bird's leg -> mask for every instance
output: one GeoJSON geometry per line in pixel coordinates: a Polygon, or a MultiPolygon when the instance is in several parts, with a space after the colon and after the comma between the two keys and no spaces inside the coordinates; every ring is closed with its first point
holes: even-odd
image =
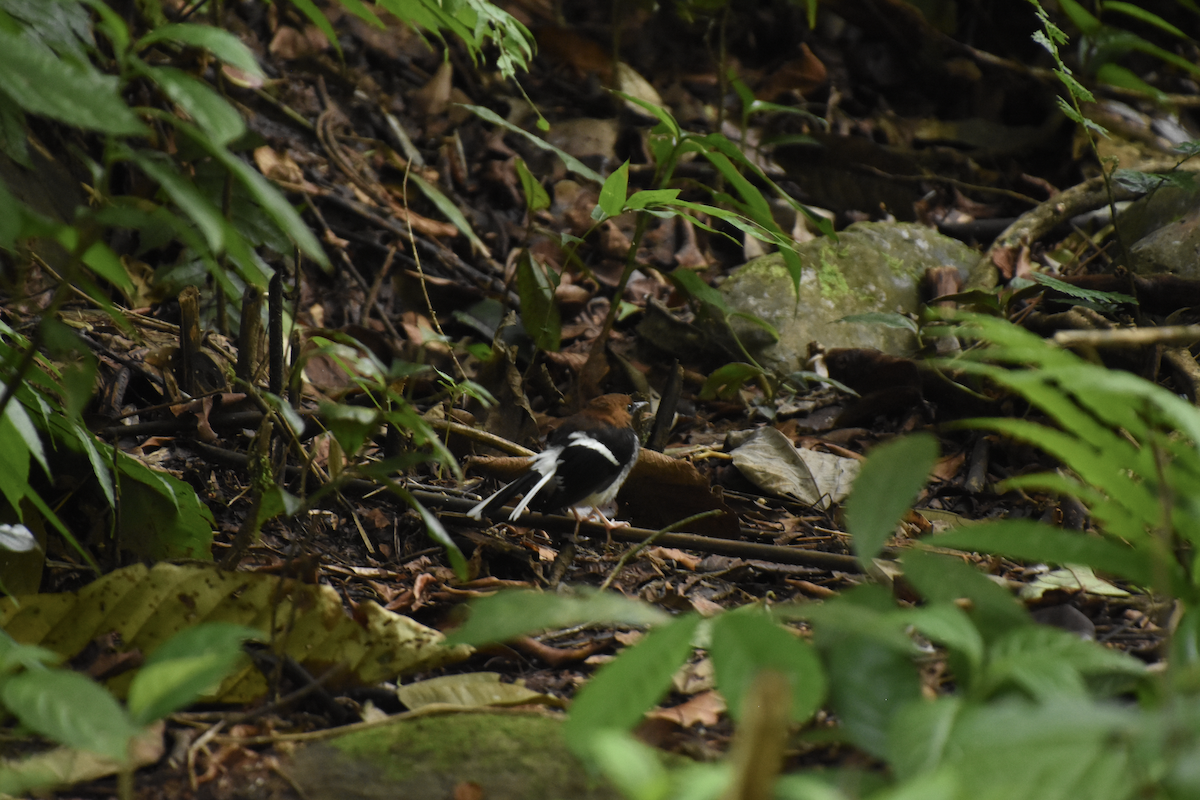
{"type": "Polygon", "coordinates": [[[630,522],[610,520],[599,507],[592,507],[585,517],[581,517],[578,508],[573,507],[571,510],[577,521],[576,532],[578,534],[579,526],[584,519],[591,521],[598,521],[604,526],[606,534],[606,546],[610,548],[613,544],[612,537],[612,530],[619,528],[631,526],[630,522]]]}
{"type": "Polygon", "coordinates": [[[572,507],[571,510],[574,517],[575,517],[576,523],[574,530],[570,537],[570,541],[574,543],[578,541],[578,536],[584,518],[580,516],[578,509],[572,507]]]}

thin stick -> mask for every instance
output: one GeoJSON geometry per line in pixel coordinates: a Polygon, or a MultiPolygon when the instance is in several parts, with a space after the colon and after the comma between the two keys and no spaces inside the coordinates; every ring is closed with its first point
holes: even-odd
{"type": "Polygon", "coordinates": [[[621,569],[640,552],[666,534],[687,526],[691,524],[716,515],[723,512],[719,509],[713,509],[687,517],[659,530],[639,543],[633,546],[622,555],[608,576],[599,588],[600,593],[608,589],[621,569]]]}

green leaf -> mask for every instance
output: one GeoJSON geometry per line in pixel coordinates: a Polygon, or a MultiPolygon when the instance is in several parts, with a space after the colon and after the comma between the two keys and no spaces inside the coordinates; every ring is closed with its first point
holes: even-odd
{"type": "Polygon", "coordinates": [[[405,498],[408,503],[419,515],[426,528],[426,534],[430,539],[443,547],[455,575],[459,581],[466,582],[469,578],[469,572],[466,560],[461,550],[448,533],[438,517],[421,503],[410,492],[405,498]]]}
{"type": "Polygon", "coordinates": [[[666,109],[644,100],[616,90],[611,90],[616,95],[643,108],[660,121],[676,142],[681,138],[682,132],[676,120],[666,109]]]}
{"type": "Polygon", "coordinates": [[[911,703],[921,701],[920,678],[909,657],[870,637],[854,634],[834,635],[831,643],[821,644],[830,680],[829,705],[837,715],[848,739],[866,752],[882,758],[887,752],[888,731],[893,715],[911,703]]]}
{"type": "MultiPolygon", "coordinates": [[[[110,507],[115,507],[116,499],[112,475],[107,462],[102,458],[94,440],[94,435],[83,427],[79,422],[72,420],[70,426],[75,435],[75,440],[86,455],[94,476],[99,484],[110,507]]],[[[109,446],[102,445],[107,451],[109,446]]]]}
{"type": "Polygon", "coordinates": [[[473,252],[490,254],[490,250],[476,234],[468,221],[457,205],[436,186],[423,179],[415,171],[409,173],[408,178],[411,182],[415,183],[420,190],[441,212],[470,242],[473,252]]]}
{"type": "Polygon", "coordinates": [[[532,55],[531,34],[519,21],[487,0],[462,0],[454,3],[414,2],[407,0],[380,0],[381,5],[406,22],[436,33],[443,29],[448,29],[462,38],[473,58],[477,58],[484,41],[490,38],[497,46],[496,65],[503,78],[513,78],[518,69],[525,70],[532,55]]]}
{"type": "Polygon", "coordinates": [[[750,166],[754,172],[760,172],[749,163],[741,152],[725,136],[711,135],[704,138],[704,143],[717,148],[714,150],[704,149],[700,152],[716,167],[718,171],[738,192],[745,204],[746,215],[760,225],[769,230],[777,230],[770,207],[763,195],[734,165],[732,158],[746,166],[750,166]]]}
{"type": "Polygon", "coordinates": [[[761,367],[750,364],[738,362],[733,362],[720,367],[712,372],[706,380],[699,394],[701,400],[711,400],[717,397],[728,399],[734,396],[746,382],[760,378],[765,374],[761,367]]]}
{"type": "Polygon", "coordinates": [[[295,408],[288,402],[278,395],[268,392],[263,392],[263,397],[280,416],[294,435],[299,438],[303,435],[306,426],[303,419],[295,408]]]}
{"type": "Polygon", "coordinates": [[[1039,283],[1071,297],[1093,303],[1109,305],[1115,305],[1125,303],[1137,303],[1136,298],[1119,292],[1105,292],[1078,287],[1044,273],[1035,273],[1034,280],[1039,283]]]}
{"type": "Polygon", "coordinates": [[[1020,602],[1006,589],[998,585],[981,572],[955,557],[912,550],[903,555],[904,576],[930,604],[946,604],[961,600],[970,601],[968,615],[986,641],[991,641],[1015,627],[1033,624],[1033,620],[1020,602]]]}
{"type": "MultiPolygon", "coordinates": [[[[125,63],[131,40],[127,23],[113,9],[101,0],[82,0],[83,4],[94,11],[100,19],[96,24],[96,28],[102,32],[109,38],[114,52],[117,57],[118,63],[125,63]]],[[[62,9],[67,3],[56,3],[58,9],[62,9]]],[[[88,21],[84,13],[83,25],[87,25],[88,21]]]]}
{"type": "Polygon", "coordinates": [[[1125,578],[1143,586],[1150,586],[1154,578],[1154,568],[1149,549],[1142,549],[1079,532],[1066,531],[1031,520],[1000,520],[956,529],[929,539],[930,545],[995,554],[1031,562],[1049,562],[1055,564],[1081,564],[1125,578]]]}
{"type": "Polygon", "coordinates": [[[339,0],[339,5],[343,8],[374,27],[382,30],[386,30],[386,25],[372,10],[359,0],[339,0]]]}
{"type": "Polygon", "coordinates": [[[96,241],[82,254],[81,259],[95,274],[112,284],[131,297],[135,287],[119,258],[107,244],[102,241],[96,241]]]}
{"type": "Polygon", "coordinates": [[[1150,173],[1128,169],[1119,169],[1114,171],[1113,178],[1117,185],[1128,190],[1147,194],[1167,186],[1173,186],[1186,190],[1193,190],[1195,183],[1195,176],[1186,172],[1150,173]]]}
{"type": "Polygon", "coordinates": [[[1133,656],[1080,638],[1076,634],[1047,625],[1032,625],[1011,630],[990,645],[984,679],[984,691],[997,688],[1011,681],[1037,698],[1047,701],[1066,695],[1084,696],[1085,692],[1084,677],[1108,675],[1136,678],[1146,674],[1146,665],[1133,656]]]}
{"type": "Polygon", "coordinates": [[[218,687],[223,679],[233,672],[244,658],[242,642],[248,639],[262,639],[265,635],[255,628],[227,623],[213,622],[198,625],[180,632],[167,641],[150,656],[134,678],[130,686],[127,700],[130,714],[136,724],[148,724],[188,705],[218,687]]]}
{"type": "Polygon", "coordinates": [[[214,206],[198,191],[193,183],[179,174],[175,165],[170,161],[152,153],[134,150],[122,144],[114,145],[114,151],[121,157],[131,160],[149,177],[159,183],[165,193],[196,226],[204,236],[207,243],[215,254],[224,250],[224,221],[218,209],[214,206]]]}
{"type": "Polygon", "coordinates": [[[132,458],[118,452],[116,461],[117,495],[120,500],[117,536],[121,545],[136,557],[155,561],[171,559],[211,559],[214,522],[210,511],[200,500],[191,485],[167,473],[154,470],[132,458]]]}
{"type": "Polygon", "coordinates": [[[1175,152],[1182,154],[1189,158],[1200,155],[1200,139],[1194,139],[1178,144],[1173,148],[1175,152]]]}
{"type": "MultiPolygon", "coordinates": [[[[241,116],[231,104],[206,83],[177,68],[160,66],[142,66],[139,71],[159,86],[167,96],[219,145],[225,145],[241,137],[246,131],[245,124],[241,116]]],[[[140,60],[134,60],[137,64],[141,65],[140,60]]]]}
{"type": "MultiPolygon", "coordinates": [[[[864,584],[842,594],[835,599],[820,604],[806,603],[793,606],[781,605],[772,608],[772,615],[782,619],[805,619],[811,623],[815,632],[814,642],[822,649],[842,637],[853,636],[869,639],[907,658],[917,654],[916,646],[904,626],[895,616],[895,605],[889,594],[878,584],[864,584]]],[[[836,680],[836,676],[829,672],[830,680],[836,680]]]]}
{"type": "Polygon", "coordinates": [[[4,15],[8,22],[4,27],[14,32],[22,32],[29,39],[48,48],[67,60],[83,65],[96,45],[92,29],[92,20],[86,8],[74,0],[57,0],[53,2],[40,2],[36,0],[3,0],[0,4],[0,12],[9,12],[12,16],[4,15]],[[19,19],[21,24],[16,23],[12,17],[19,19]]]}
{"type": "MultiPolygon", "coordinates": [[[[345,59],[337,34],[325,13],[311,0],[292,0],[293,4],[303,13],[308,20],[324,34],[327,40],[337,52],[340,59],[345,59]]],[[[383,5],[388,5],[385,1],[383,5]]]]}
{"type": "Polygon", "coordinates": [[[722,614],[713,621],[709,651],[715,671],[718,689],[728,704],[731,716],[739,721],[744,713],[743,700],[758,674],[767,669],[777,670],[787,677],[791,688],[792,720],[798,722],[807,721],[820,707],[825,698],[827,683],[820,661],[811,645],[755,609],[722,614]]]}
{"type": "Polygon", "coordinates": [[[530,143],[539,148],[553,153],[559,157],[570,171],[586,179],[602,185],[605,181],[603,177],[571,155],[547,142],[543,139],[509,122],[486,107],[465,104],[462,106],[487,121],[500,126],[527,139],[530,143]]]}
{"type": "MultiPolygon", "coordinates": [[[[1074,99],[1082,103],[1090,103],[1095,101],[1094,95],[1066,70],[1059,69],[1054,71],[1074,99]]],[[[1087,124],[1090,121],[1085,119],[1083,124],[1087,124]]]]}
{"type": "Polygon", "coordinates": [[[965,705],[950,734],[946,764],[953,767],[961,782],[959,798],[974,800],[1011,800],[1015,798],[1037,798],[1041,800],[1127,800],[1138,796],[1144,762],[1139,767],[1131,761],[1129,744],[1146,736],[1146,729],[1138,724],[1135,707],[1123,708],[1082,698],[1059,697],[1041,704],[1015,701],[965,705]]]}
{"type": "Polygon", "coordinates": [[[894,716],[888,734],[887,747],[888,761],[899,779],[906,780],[923,773],[933,772],[943,761],[947,749],[953,746],[952,732],[964,706],[964,701],[959,697],[942,696],[931,702],[909,703],[894,716]]]}
{"type": "Polygon", "coordinates": [[[738,311],[733,311],[727,315],[731,320],[736,319],[742,320],[762,329],[777,342],[781,337],[780,331],[767,321],[755,315],[746,312],[738,311]]]}
{"type": "Polygon", "coordinates": [[[1176,626],[1171,638],[1168,665],[1168,675],[1173,685],[1180,686],[1195,686],[1200,674],[1200,611],[1192,606],[1183,615],[1176,626]]]}
{"type": "MultiPolygon", "coordinates": [[[[7,188],[3,181],[0,181],[0,249],[12,251],[16,244],[17,240],[33,234],[27,223],[27,219],[30,213],[28,207],[17,199],[7,188]]],[[[0,108],[6,104],[6,98],[0,90],[0,108]]],[[[13,157],[14,161],[20,160],[13,157]]]]}
{"type": "MultiPolygon", "coordinates": [[[[1150,523],[1158,518],[1160,511],[1156,494],[1145,484],[1133,480],[1126,471],[1140,459],[1122,457],[1123,451],[1133,449],[1127,445],[1110,442],[1117,437],[1110,432],[1093,443],[1045,426],[1023,420],[1009,419],[978,420],[973,424],[993,430],[1038,447],[1062,461],[1079,474],[1084,480],[1103,491],[1114,501],[1144,523],[1150,523]]],[[[1132,531],[1121,531],[1126,535],[1132,531]]]]}
{"type": "Polygon", "coordinates": [[[296,514],[303,506],[303,501],[278,484],[272,484],[263,491],[257,514],[257,523],[261,527],[262,523],[277,517],[283,517],[288,518],[296,514]]]}
{"type": "MultiPolygon", "coordinates": [[[[20,503],[29,490],[29,447],[25,446],[16,427],[8,417],[7,408],[0,422],[0,492],[14,509],[19,509],[20,503]]],[[[9,407],[18,403],[12,402],[9,407]]]]}
{"type": "Polygon", "coordinates": [[[129,742],[140,730],[108,691],[84,675],[66,670],[30,670],[0,681],[0,703],[27,727],[59,743],[100,754],[119,761],[125,761],[129,742]]]}
{"type": "MultiPolygon", "coordinates": [[[[984,652],[984,640],[968,615],[956,605],[950,602],[931,603],[920,608],[906,609],[896,612],[897,617],[932,641],[962,654],[973,675],[983,662],[984,652]]],[[[960,680],[967,681],[971,676],[960,676],[960,680]]]]}
{"type": "Polygon", "coordinates": [[[683,267],[679,267],[670,273],[669,277],[679,288],[690,296],[727,314],[732,310],[726,303],[719,291],[709,285],[694,271],[683,267]]]}
{"type": "Polygon", "coordinates": [[[612,172],[601,188],[599,196],[597,209],[592,212],[592,219],[598,221],[608,217],[618,216],[624,209],[628,188],[629,160],[612,172]]]}
{"type": "MultiPolygon", "coordinates": [[[[28,455],[32,455],[42,467],[47,476],[52,475],[45,454],[41,438],[33,422],[22,403],[14,398],[6,407],[0,425],[4,427],[10,427],[20,439],[19,449],[28,455]]],[[[18,502],[14,507],[20,507],[18,502]]]]}
{"type": "MultiPolygon", "coordinates": [[[[195,23],[166,24],[155,29],[137,41],[134,47],[136,51],[140,52],[151,45],[161,41],[170,41],[182,44],[206,49],[219,59],[253,76],[260,78],[266,78],[251,50],[244,45],[235,35],[217,27],[195,23]]],[[[331,41],[336,41],[336,36],[330,36],[331,41]]]]}
{"type": "Polygon", "coordinates": [[[569,748],[583,757],[590,753],[594,736],[609,730],[630,730],[670,689],[672,676],[692,651],[692,639],[701,620],[697,614],[688,613],[652,630],[641,640],[599,670],[575,697],[563,733],[569,748]]]}
{"type": "Polygon", "coordinates": [[[558,351],[561,343],[561,317],[555,298],[555,288],[545,268],[535,260],[529,250],[524,249],[517,260],[518,293],[521,301],[521,319],[526,331],[539,349],[552,352],[558,351]]]}
{"type": "Polygon", "coordinates": [[[653,206],[668,205],[679,197],[680,190],[674,189],[658,189],[656,190],[640,190],[631,195],[625,203],[625,210],[639,210],[653,206]]]}
{"type": "MultiPolygon", "coordinates": [[[[1118,370],[1106,369],[1080,363],[1076,368],[1068,368],[1059,373],[1066,385],[1070,386],[1077,400],[1091,411],[1110,421],[1120,420],[1121,425],[1131,424],[1127,415],[1113,414],[1131,408],[1143,409],[1143,413],[1160,415],[1168,430],[1176,429],[1194,443],[1200,443],[1200,409],[1173,393],[1134,374],[1118,370]]],[[[1151,460],[1146,462],[1150,469],[1154,468],[1151,460]]]]}
{"type": "Polygon", "coordinates": [[[518,157],[515,161],[515,168],[521,184],[526,201],[527,210],[532,213],[551,207],[551,201],[547,191],[529,170],[523,160],[518,157]]]}
{"type": "Polygon", "coordinates": [[[1167,102],[1168,98],[1165,93],[1143,80],[1130,70],[1112,62],[1102,64],[1097,71],[1096,78],[1098,82],[1143,93],[1147,96],[1159,102],[1167,102]]]}
{"type": "Polygon", "coordinates": [[[943,768],[928,774],[922,774],[894,788],[870,795],[869,800],[959,800],[970,795],[962,794],[961,781],[956,770],[943,768]]]}
{"type": "Polygon", "coordinates": [[[241,159],[224,148],[213,144],[204,133],[194,126],[170,116],[160,117],[169,121],[202,149],[227,168],[246,189],[286,236],[291,238],[301,250],[326,271],[330,269],[328,259],[317,239],[296,211],[267,179],[241,159]]]}
{"type": "Polygon", "coordinates": [[[853,536],[853,547],[860,561],[866,566],[878,555],[904,514],[910,507],[925,484],[938,456],[937,439],[930,434],[915,434],[894,440],[872,450],[863,466],[845,506],[847,528],[853,536]]]}
{"type": "Polygon", "coordinates": [[[1085,34],[1091,34],[1097,32],[1102,26],[1101,21],[1089,12],[1075,0],[1060,0],[1060,5],[1062,9],[1076,26],[1085,34]]]}
{"type": "Polygon", "coordinates": [[[358,454],[368,437],[374,434],[381,424],[380,413],[374,408],[338,403],[322,402],[319,408],[320,418],[349,457],[358,454]]]}
{"type": "Polygon", "coordinates": [[[665,613],[645,603],[627,598],[614,592],[579,591],[575,596],[522,591],[502,591],[490,597],[482,598],[471,603],[471,612],[466,623],[447,637],[445,645],[467,644],[477,646],[488,643],[503,642],[521,635],[582,624],[609,623],[637,626],[662,624],[670,618],[665,613]]]}
{"type": "Polygon", "coordinates": [[[1142,52],[1153,55],[1170,64],[1182,70],[1200,76],[1200,67],[1188,60],[1135,35],[1129,34],[1129,39],[1133,49],[1142,52]]]}
{"type": "Polygon", "coordinates": [[[597,765],[620,790],[623,795],[631,800],[660,800],[669,796],[671,788],[671,774],[664,768],[655,749],[641,742],[628,733],[610,730],[596,734],[591,741],[591,753],[597,765]]]}
{"type": "Polygon", "coordinates": [[[92,67],[60,59],[48,50],[36,46],[27,38],[0,30],[0,74],[5,75],[2,91],[28,113],[45,116],[76,127],[118,135],[143,135],[149,130],[128,107],[120,96],[118,79],[101,74],[92,67]]]}
{"type": "MultiPolygon", "coordinates": [[[[433,453],[427,454],[426,461],[436,460],[450,471],[454,479],[461,481],[463,476],[458,462],[437,434],[412,406],[405,403],[397,404],[384,414],[384,418],[400,430],[409,432],[416,446],[430,447],[433,453]]],[[[392,402],[396,403],[396,397],[392,396],[392,402]]]]}
{"type": "Polygon", "coordinates": [[[49,649],[37,646],[20,644],[7,632],[0,630],[0,676],[5,676],[20,669],[33,670],[41,669],[58,664],[63,658],[49,649]]]}

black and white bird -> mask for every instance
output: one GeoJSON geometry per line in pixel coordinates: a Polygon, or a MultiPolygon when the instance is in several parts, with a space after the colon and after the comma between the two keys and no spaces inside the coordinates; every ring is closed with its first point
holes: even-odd
{"type": "Polygon", "coordinates": [[[467,514],[474,519],[489,518],[509,501],[519,495],[524,495],[507,517],[514,522],[527,509],[544,512],[552,512],[569,508],[579,517],[578,509],[589,508],[600,517],[607,529],[618,526],[604,515],[603,509],[614,501],[617,494],[638,459],[640,443],[632,424],[636,404],[625,394],[609,394],[594,399],[580,412],[564,420],[549,437],[546,449],[531,459],[528,471],[473,507],[467,514]]]}

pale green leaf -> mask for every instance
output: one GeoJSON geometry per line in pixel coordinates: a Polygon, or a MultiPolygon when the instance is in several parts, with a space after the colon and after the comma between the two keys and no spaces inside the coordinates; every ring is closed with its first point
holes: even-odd
{"type": "Polygon", "coordinates": [[[595,736],[611,730],[628,731],[670,690],[672,676],[692,651],[692,639],[701,620],[697,614],[689,613],[674,619],[669,623],[651,631],[641,640],[599,670],[575,697],[563,733],[569,747],[578,754],[585,755],[590,752],[595,736]]]}
{"type": "Polygon", "coordinates": [[[911,507],[936,462],[938,451],[937,439],[927,434],[916,434],[893,440],[870,451],[845,505],[846,524],[853,537],[853,547],[860,561],[866,565],[879,553],[906,511],[911,507]]]}
{"type": "Polygon", "coordinates": [[[500,126],[527,139],[530,143],[539,148],[553,153],[559,157],[570,171],[586,179],[602,185],[604,181],[603,177],[573,156],[547,142],[543,139],[509,122],[486,107],[471,105],[463,105],[478,116],[487,121],[500,126]]]}
{"type": "Polygon", "coordinates": [[[598,221],[606,217],[614,217],[619,215],[624,209],[627,193],[629,170],[629,160],[613,171],[603,185],[600,192],[597,209],[593,211],[592,218],[598,221]]]}
{"type": "Polygon", "coordinates": [[[251,50],[234,35],[220,28],[196,23],[182,23],[161,26],[139,39],[134,49],[139,52],[156,42],[167,41],[207,49],[220,60],[251,75],[262,78],[266,78],[251,50]]]}
{"type": "Polygon", "coordinates": [[[139,731],[125,711],[105,689],[82,674],[67,670],[30,670],[5,679],[0,685],[0,703],[27,727],[57,742],[80,749],[87,750],[121,761],[126,759],[128,743],[139,731]]]}
{"type": "Polygon", "coordinates": [[[219,145],[225,145],[241,137],[246,131],[244,120],[233,106],[205,82],[197,79],[182,70],[171,67],[143,67],[143,74],[158,85],[168,97],[219,145]]]}
{"type": "Polygon", "coordinates": [[[148,130],[121,98],[117,78],[99,73],[93,68],[60,59],[47,49],[35,46],[28,39],[0,29],[0,74],[4,74],[3,91],[28,113],[45,116],[76,127],[119,135],[139,135],[148,130]]]}
{"type": "Polygon", "coordinates": [[[665,613],[647,604],[612,593],[582,592],[575,596],[518,591],[507,591],[472,602],[468,622],[447,637],[446,645],[464,644],[479,645],[486,643],[506,641],[515,637],[540,631],[591,623],[616,623],[636,626],[659,624],[670,618],[665,613]]]}

